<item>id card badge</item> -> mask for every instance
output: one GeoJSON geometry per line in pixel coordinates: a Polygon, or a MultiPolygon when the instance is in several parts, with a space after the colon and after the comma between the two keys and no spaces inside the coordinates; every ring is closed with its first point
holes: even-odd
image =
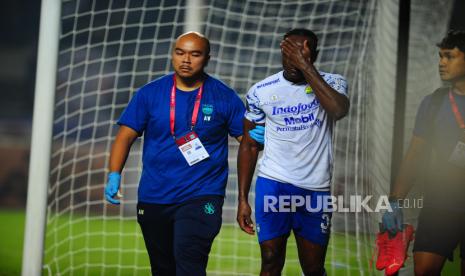
{"type": "Polygon", "coordinates": [[[449,159],[449,162],[459,167],[465,168],[465,143],[461,141],[459,141],[455,147],[453,152],[449,159]]]}
{"type": "Polygon", "coordinates": [[[176,139],[176,143],[179,149],[189,165],[189,167],[209,157],[209,155],[205,148],[201,142],[198,136],[195,132],[191,132],[180,138],[176,139]]]}

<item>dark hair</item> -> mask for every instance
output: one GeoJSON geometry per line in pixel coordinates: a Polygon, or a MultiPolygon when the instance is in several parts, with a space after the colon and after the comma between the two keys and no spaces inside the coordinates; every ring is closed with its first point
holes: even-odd
{"type": "Polygon", "coordinates": [[[291,30],[285,33],[283,39],[285,39],[289,36],[294,35],[307,37],[309,39],[308,41],[312,52],[316,52],[318,41],[318,39],[316,35],[313,31],[307,29],[299,28],[294,28],[296,29],[291,29],[291,30]]]}
{"type": "Polygon", "coordinates": [[[454,49],[456,46],[460,51],[465,53],[465,31],[461,30],[450,30],[440,43],[436,44],[439,48],[448,49],[454,49]]]}

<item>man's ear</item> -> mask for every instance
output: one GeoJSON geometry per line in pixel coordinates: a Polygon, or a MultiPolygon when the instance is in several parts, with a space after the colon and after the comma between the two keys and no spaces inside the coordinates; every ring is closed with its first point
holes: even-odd
{"type": "Polygon", "coordinates": [[[205,64],[204,67],[207,67],[211,56],[209,54],[206,58],[205,64]]]}

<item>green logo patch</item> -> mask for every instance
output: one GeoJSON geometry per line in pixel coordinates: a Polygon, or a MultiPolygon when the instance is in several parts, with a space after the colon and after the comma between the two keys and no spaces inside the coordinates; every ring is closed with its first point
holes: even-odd
{"type": "Polygon", "coordinates": [[[215,208],[213,204],[209,202],[205,204],[204,207],[204,212],[209,215],[211,215],[215,213],[215,208]]]}
{"type": "Polygon", "coordinates": [[[202,110],[203,114],[207,115],[211,115],[213,112],[213,105],[207,104],[203,104],[202,106],[202,110]]]}
{"type": "Polygon", "coordinates": [[[308,85],[305,89],[306,94],[311,94],[313,91],[313,89],[309,86],[308,85]]]}

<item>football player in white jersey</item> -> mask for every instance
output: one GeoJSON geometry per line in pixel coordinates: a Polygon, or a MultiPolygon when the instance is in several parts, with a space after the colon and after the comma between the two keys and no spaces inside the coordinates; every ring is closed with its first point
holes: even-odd
{"type": "Polygon", "coordinates": [[[250,137],[249,131],[260,125],[266,125],[263,157],[260,161],[257,178],[255,203],[256,229],[261,250],[261,275],[280,275],[284,264],[287,239],[292,229],[296,239],[300,264],[305,275],[325,275],[324,263],[330,230],[331,212],[324,210],[322,202],[330,196],[330,186],[332,171],[332,131],[334,122],[344,117],[349,109],[346,80],[340,75],[325,73],[317,70],[314,65],[317,55],[317,37],[312,31],[305,29],[293,29],[285,34],[281,44],[283,70],[253,85],[247,95],[247,109],[244,121],[244,135],[239,150],[238,162],[239,192],[237,220],[242,230],[249,234],[255,234],[248,197],[250,187],[258,156],[260,145],[250,137]]]}

